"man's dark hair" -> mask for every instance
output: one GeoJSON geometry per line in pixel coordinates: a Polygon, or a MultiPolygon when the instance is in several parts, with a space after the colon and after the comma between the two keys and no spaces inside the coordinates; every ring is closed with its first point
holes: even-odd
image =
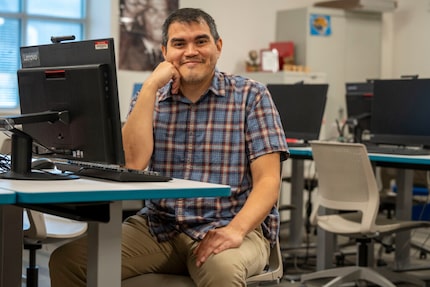
{"type": "Polygon", "coordinates": [[[214,19],[208,14],[201,9],[191,8],[183,8],[175,11],[168,16],[165,21],[163,25],[162,34],[162,45],[167,47],[168,37],[168,30],[171,24],[176,22],[189,23],[194,23],[192,22],[198,23],[202,20],[206,22],[210,29],[210,32],[215,41],[218,41],[220,37],[218,33],[216,25],[214,19]]]}

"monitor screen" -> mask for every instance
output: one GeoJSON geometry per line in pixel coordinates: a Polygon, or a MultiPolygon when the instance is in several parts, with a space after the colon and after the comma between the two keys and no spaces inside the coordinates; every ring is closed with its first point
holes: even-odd
{"type": "Polygon", "coordinates": [[[113,38],[72,42],[26,47],[21,47],[21,55],[22,67],[18,72],[18,80],[21,116],[49,112],[65,112],[67,116],[53,122],[38,119],[22,122],[22,130],[31,137],[34,143],[38,143],[45,148],[34,148],[33,152],[46,156],[84,161],[123,165],[125,161],[122,144],[121,130],[114,45],[113,38]]]}
{"type": "Polygon", "coordinates": [[[363,83],[346,83],[346,101],[347,117],[350,119],[356,119],[358,127],[362,131],[366,130],[370,130],[370,123],[371,113],[373,94],[373,82],[367,82],[363,83]]]}
{"type": "Polygon", "coordinates": [[[428,110],[430,106],[430,79],[396,79],[394,80],[375,80],[374,85],[374,93],[372,109],[371,126],[371,142],[379,144],[387,144],[407,146],[419,146],[430,147],[430,130],[429,126],[430,120],[430,114],[428,110]]]}
{"type": "Polygon", "coordinates": [[[292,139],[302,140],[306,142],[319,139],[320,132],[327,98],[328,84],[268,84],[267,86],[272,96],[274,102],[279,112],[288,142],[293,143],[292,139]]]}

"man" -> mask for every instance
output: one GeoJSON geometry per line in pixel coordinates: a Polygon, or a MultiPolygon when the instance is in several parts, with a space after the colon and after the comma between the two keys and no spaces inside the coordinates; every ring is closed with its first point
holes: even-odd
{"type": "Polygon", "coordinates": [[[145,4],[141,4],[140,9],[136,11],[133,17],[133,23],[131,29],[127,29],[126,22],[122,28],[121,26],[120,40],[119,69],[143,71],[148,70],[153,70],[158,64],[164,60],[160,49],[162,33],[162,26],[164,21],[171,11],[176,10],[178,5],[178,1],[166,0],[147,0],[145,4]]]}
{"type": "MultiPolygon", "coordinates": [[[[150,168],[171,177],[230,185],[232,189],[231,197],[148,200],[140,215],[130,217],[123,223],[122,262],[122,279],[148,273],[189,274],[197,286],[245,286],[246,278],[262,272],[268,261],[270,244],[274,244],[278,235],[279,217],[276,207],[280,183],[280,162],[288,157],[287,147],[279,116],[266,87],[256,82],[242,77],[225,74],[215,68],[222,49],[222,41],[211,16],[198,9],[184,8],[173,12],[164,22],[162,48],[165,60],[153,72],[145,82],[123,128],[123,139],[127,167],[137,169],[150,168]]],[[[51,257],[51,286],[85,286],[85,239],[58,248],[51,257]]]]}

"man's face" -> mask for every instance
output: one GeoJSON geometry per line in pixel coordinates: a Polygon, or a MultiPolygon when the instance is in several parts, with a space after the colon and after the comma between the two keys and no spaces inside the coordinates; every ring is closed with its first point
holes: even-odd
{"type": "Polygon", "coordinates": [[[181,76],[182,83],[187,84],[194,84],[206,81],[213,76],[216,64],[221,52],[222,46],[222,39],[215,42],[210,32],[209,26],[203,20],[199,22],[186,23],[176,22],[172,23],[168,29],[168,39],[167,46],[162,48],[165,59],[173,64],[178,70],[181,76]]]}

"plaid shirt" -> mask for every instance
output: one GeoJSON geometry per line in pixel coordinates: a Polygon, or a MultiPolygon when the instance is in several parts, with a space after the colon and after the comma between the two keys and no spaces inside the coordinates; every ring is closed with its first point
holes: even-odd
{"type": "MultiPolygon", "coordinates": [[[[250,166],[251,161],[265,154],[280,151],[282,161],[289,157],[285,137],[278,113],[266,87],[259,83],[239,76],[229,75],[216,71],[210,89],[194,104],[181,95],[171,95],[170,90],[170,83],[158,91],[154,114],[154,150],[149,168],[175,178],[222,184],[231,186],[231,197],[174,199],[146,200],[145,210],[148,215],[151,231],[161,241],[168,240],[180,231],[197,240],[202,239],[208,230],[227,225],[241,209],[253,187],[250,166]]],[[[279,231],[279,214],[275,206],[262,225],[264,235],[273,243],[279,231]]],[[[135,99],[130,107],[133,108],[135,99]]]]}

